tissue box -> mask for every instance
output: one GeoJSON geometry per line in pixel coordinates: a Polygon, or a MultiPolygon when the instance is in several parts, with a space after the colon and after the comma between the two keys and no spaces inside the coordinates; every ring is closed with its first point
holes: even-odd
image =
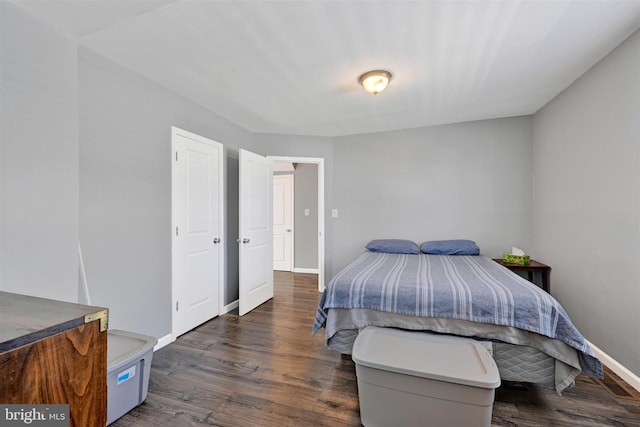
{"type": "Polygon", "coordinates": [[[503,262],[508,263],[522,265],[526,265],[530,264],[530,256],[526,255],[503,254],[503,262]]]}

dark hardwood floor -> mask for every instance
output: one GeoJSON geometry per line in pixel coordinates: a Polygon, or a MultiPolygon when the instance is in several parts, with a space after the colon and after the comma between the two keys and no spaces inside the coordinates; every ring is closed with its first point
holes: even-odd
{"type": "MultiPolygon", "coordinates": [[[[350,358],[329,351],[324,347],[323,332],[311,337],[311,327],[319,297],[315,275],[275,272],[275,298],[242,317],[233,312],[210,321],[182,336],[175,342],[157,351],[153,356],[148,397],[145,402],[111,425],[118,426],[360,426],[357,386],[354,365],[350,358]]],[[[604,382],[581,375],[577,379],[576,386],[558,396],[552,388],[517,384],[503,385],[497,390],[493,413],[493,426],[640,426],[640,394],[608,371],[604,382]]]]}

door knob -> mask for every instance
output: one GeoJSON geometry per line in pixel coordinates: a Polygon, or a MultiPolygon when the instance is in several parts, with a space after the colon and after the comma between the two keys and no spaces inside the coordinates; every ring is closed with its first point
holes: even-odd
{"type": "Polygon", "coordinates": [[[242,241],[242,243],[246,244],[250,242],[250,239],[248,238],[243,238],[242,241]]]}
{"type": "Polygon", "coordinates": [[[286,229],[286,232],[290,232],[293,230],[290,229],[286,229]]]}
{"type": "Polygon", "coordinates": [[[213,239],[213,243],[216,244],[220,243],[221,239],[220,241],[220,238],[217,237],[213,239]]]}

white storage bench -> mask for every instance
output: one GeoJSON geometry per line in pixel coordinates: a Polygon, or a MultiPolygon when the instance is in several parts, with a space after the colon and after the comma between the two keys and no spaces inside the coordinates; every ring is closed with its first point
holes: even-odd
{"type": "Polygon", "coordinates": [[[361,419],[362,424],[367,427],[386,426],[466,426],[490,426],[495,389],[501,384],[497,366],[485,347],[471,339],[386,328],[366,327],[356,338],[352,354],[356,367],[361,419]]]}

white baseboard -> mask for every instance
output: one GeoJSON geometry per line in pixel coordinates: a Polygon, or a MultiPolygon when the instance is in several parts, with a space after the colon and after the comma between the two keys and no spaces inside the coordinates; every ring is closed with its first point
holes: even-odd
{"type": "Polygon", "coordinates": [[[636,375],[614,359],[603,351],[590,342],[587,341],[593,350],[596,355],[601,361],[605,365],[612,371],[625,381],[628,384],[640,392],[640,377],[636,375]]]}
{"type": "Polygon", "coordinates": [[[228,313],[238,308],[239,304],[239,300],[236,300],[231,303],[223,307],[222,312],[219,314],[222,315],[228,313]]]}
{"type": "Polygon", "coordinates": [[[153,350],[154,352],[167,345],[173,342],[172,336],[173,335],[169,334],[158,339],[158,343],[155,345],[153,350]]]}
{"type": "Polygon", "coordinates": [[[296,273],[316,274],[320,273],[319,272],[319,269],[315,268],[295,268],[294,267],[293,272],[296,273]]]}

